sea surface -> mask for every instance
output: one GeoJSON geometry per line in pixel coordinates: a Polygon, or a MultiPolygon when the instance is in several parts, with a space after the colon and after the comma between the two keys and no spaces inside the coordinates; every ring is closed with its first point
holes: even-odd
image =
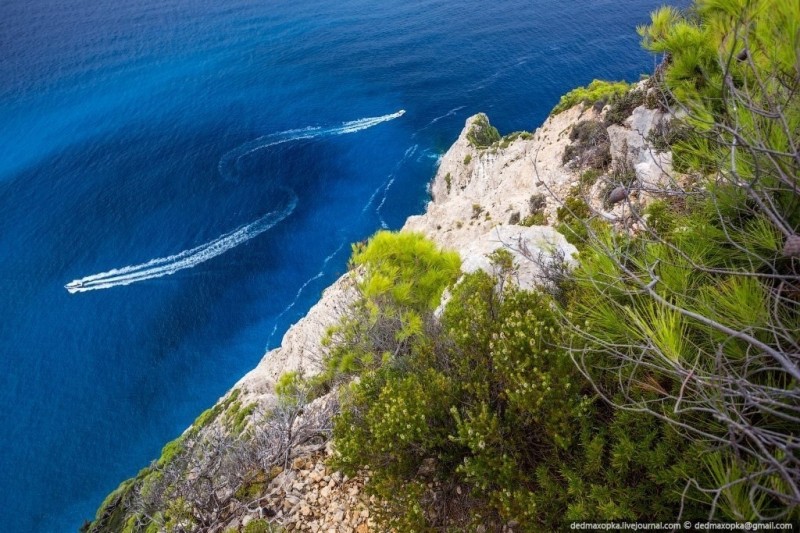
{"type": "Polygon", "coordinates": [[[159,455],[162,444],[174,438],[257,362],[345,269],[351,245],[383,227],[398,229],[408,215],[422,212],[439,157],[455,139],[469,115],[485,110],[501,132],[535,129],[566,90],[597,78],[635,80],[654,69],[654,59],[639,48],[635,28],[661,0],[426,0],[403,2],[356,0],[279,1],[275,0],[3,0],[0,4],[0,365],[0,529],[5,532],[74,532],[111,490],[159,455]]]}

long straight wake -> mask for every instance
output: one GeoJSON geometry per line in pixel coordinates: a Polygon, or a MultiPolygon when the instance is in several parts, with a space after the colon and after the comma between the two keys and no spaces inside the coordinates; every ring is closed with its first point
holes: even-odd
{"type": "MultiPolygon", "coordinates": [[[[291,199],[283,209],[271,212],[253,222],[249,223],[206,243],[174,255],[154,259],[140,264],[114,269],[75,280],[64,286],[71,294],[120,286],[173,274],[183,269],[190,268],[220,255],[270,229],[290,215],[296,207],[299,198],[290,190],[291,199]]],[[[311,127],[286,131],[267,135],[245,143],[226,153],[221,159],[218,166],[222,178],[231,179],[238,173],[239,161],[244,157],[257,151],[280,144],[299,140],[354,133],[400,117],[404,114],[405,109],[391,114],[345,122],[336,127],[311,127]]]]}
{"type": "Polygon", "coordinates": [[[116,269],[82,278],[71,282],[65,286],[70,293],[83,292],[114,287],[173,274],[181,270],[192,267],[220,255],[246,241],[268,230],[286,218],[295,210],[298,199],[292,192],[292,198],[284,209],[271,212],[255,221],[223,235],[207,243],[171,256],[151,260],[142,264],[116,269]]]}

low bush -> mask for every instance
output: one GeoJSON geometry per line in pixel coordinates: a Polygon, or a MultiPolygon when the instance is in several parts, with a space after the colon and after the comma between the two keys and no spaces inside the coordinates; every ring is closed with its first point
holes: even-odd
{"type": "Polygon", "coordinates": [[[562,96],[559,102],[554,108],[551,113],[556,114],[560,113],[580,103],[587,105],[591,105],[599,101],[606,102],[616,95],[623,94],[629,90],[630,85],[625,82],[612,82],[600,80],[594,80],[587,86],[574,89],[562,96]]]}
{"type": "Polygon", "coordinates": [[[595,169],[604,169],[611,163],[610,142],[605,126],[600,122],[593,120],[584,120],[574,125],[569,136],[572,143],[566,147],[561,161],[565,165],[570,164],[578,168],[589,167],[595,169]]]}
{"type": "MultiPolygon", "coordinates": [[[[395,335],[392,342],[359,344],[357,349],[382,355],[341,390],[342,412],[335,420],[336,466],[351,474],[368,467],[371,476],[366,489],[386,503],[376,516],[384,527],[403,531],[433,528],[467,529],[480,525],[493,529],[514,521],[525,531],[557,530],[574,519],[650,519],[671,517],[680,500],[684,473],[696,460],[678,434],[667,427],[623,413],[614,413],[598,401],[563,350],[555,300],[545,293],[521,291],[501,281],[515,271],[512,255],[504,250],[492,255],[494,276],[479,271],[464,277],[454,288],[440,320],[435,320],[432,307],[420,312],[420,332],[403,345],[404,337],[395,335]]],[[[424,274],[424,268],[396,268],[412,284],[424,274]]],[[[364,318],[359,330],[367,332],[383,319],[379,317],[364,318]]],[[[358,335],[343,340],[336,350],[352,350],[358,335]]],[[[383,307],[378,313],[396,317],[402,310],[383,307]]],[[[696,516],[692,502],[686,504],[686,516],[696,516]]]]}
{"type": "Polygon", "coordinates": [[[644,105],[645,101],[645,92],[641,90],[631,90],[617,95],[611,100],[610,107],[605,117],[605,123],[607,126],[613,124],[622,124],[632,113],[635,108],[644,105]]]}
{"type": "Polygon", "coordinates": [[[496,142],[502,139],[497,129],[490,124],[486,115],[480,114],[473,122],[467,134],[467,138],[471,145],[477,148],[488,148],[496,142]]]}

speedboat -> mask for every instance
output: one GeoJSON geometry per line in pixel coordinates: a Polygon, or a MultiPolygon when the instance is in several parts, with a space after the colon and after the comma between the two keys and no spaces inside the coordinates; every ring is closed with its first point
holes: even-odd
{"type": "Polygon", "coordinates": [[[65,285],[65,287],[68,291],[73,292],[81,288],[83,288],[84,284],[84,282],[79,280],[75,280],[65,285]]]}

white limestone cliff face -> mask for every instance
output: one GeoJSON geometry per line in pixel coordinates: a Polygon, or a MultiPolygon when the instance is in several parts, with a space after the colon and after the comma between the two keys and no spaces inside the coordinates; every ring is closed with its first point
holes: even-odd
{"type": "Polygon", "coordinates": [[[524,219],[530,212],[531,196],[542,195],[546,202],[545,212],[551,221],[555,219],[556,197],[562,197],[575,181],[575,175],[560,163],[571,125],[578,121],[582,110],[577,107],[548,119],[530,139],[518,138],[505,149],[495,148],[479,149],[470,144],[467,135],[478,115],[471,117],[457,140],[443,157],[431,188],[432,199],[423,215],[409,217],[402,230],[420,232],[441,246],[458,251],[462,258],[464,272],[480,269],[490,271],[491,267],[486,255],[502,246],[511,251],[519,268],[517,279],[521,288],[530,288],[536,284],[537,267],[529,258],[541,252],[549,254],[559,251],[569,260],[577,250],[559,233],[549,226],[523,226],[510,223],[512,216],[524,219]]]}
{"type": "MultiPolygon", "coordinates": [[[[519,138],[504,149],[478,149],[470,144],[467,134],[477,115],[469,119],[459,137],[443,157],[431,188],[432,199],[423,215],[409,217],[403,229],[420,231],[441,245],[461,251],[465,245],[499,225],[508,225],[512,214],[516,212],[523,218],[530,213],[529,202],[534,194],[543,194],[547,199],[546,213],[551,221],[555,219],[555,209],[559,206],[552,196],[563,197],[575,181],[575,175],[560,163],[572,125],[581,120],[584,113],[579,105],[558,115],[552,116],[528,139],[519,138]]],[[[594,114],[590,109],[585,114],[594,114]]]]}
{"type": "Polygon", "coordinates": [[[612,158],[616,161],[625,160],[634,168],[638,182],[637,186],[645,190],[663,187],[673,174],[671,152],[658,153],[647,140],[652,131],[663,121],[668,120],[670,116],[658,109],[648,109],[642,106],[635,109],[630,117],[621,125],[612,125],[607,128],[611,145],[612,158]]]}
{"type": "MultiPolygon", "coordinates": [[[[402,231],[419,231],[441,246],[458,251],[461,256],[464,272],[492,269],[487,255],[498,248],[505,247],[511,251],[519,267],[517,281],[522,288],[529,288],[537,283],[537,266],[528,258],[541,252],[551,254],[558,251],[570,261],[576,250],[553,227],[560,202],[578,181],[578,171],[565,167],[562,158],[572,126],[583,120],[602,120],[602,115],[590,107],[579,105],[551,117],[528,138],[519,137],[503,149],[497,142],[494,147],[478,149],[466,137],[478,115],[469,118],[458,138],[442,158],[436,175],[430,186],[432,198],[423,214],[409,217],[402,231]],[[530,212],[530,197],[539,195],[545,198],[544,212],[550,225],[527,227],[511,223],[514,213],[523,220],[530,212]]],[[[236,384],[244,404],[255,401],[264,406],[272,401],[275,382],[283,372],[302,371],[306,376],[318,373],[325,348],[321,342],[328,328],[336,324],[356,296],[355,283],[350,272],[337,280],[303,318],[288,330],[279,347],[267,353],[256,367],[236,384]]],[[[669,118],[663,112],[642,107],[637,108],[622,126],[612,125],[608,129],[614,166],[626,160],[635,167],[638,180],[646,186],[663,184],[671,171],[671,153],[656,153],[647,141],[648,134],[660,122],[669,118]]],[[[603,211],[603,185],[599,182],[588,191],[588,200],[599,215],[611,220],[624,218],[625,206],[620,204],[610,211],[603,211]]]]}
{"type": "Polygon", "coordinates": [[[355,282],[351,274],[347,272],[324,291],[320,299],[303,318],[289,328],[283,338],[280,346],[266,353],[257,366],[243,377],[233,388],[241,390],[240,397],[245,405],[255,401],[262,405],[267,405],[274,400],[274,387],[279,377],[285,372],[299,371],[308,376],[318,373],[322,359],[326,353],[326,349],[322,344],[326,331],[337,323],[356,297],[355,282]]]}
{"type": "MultiPolygon", "coordinates": [[[[561,158],[571,125],[581,117],[580,106],[548,119],[529,140],[519,139],[503,150],[479,150],[472,146],[465,136],[476,117],[471,117],[457,140],[443,157],[431,187],[432,199],[423,215],[409,217],[402,231],[419,231],[441,246],[458,251],[462,257],[465,272],[492,268],[486,256],[497,248],[508,246],[520,268],[516,278],[521,286],[528,289],[534,285],[537,272],[534,264],[523,256],[521,248],[535,254],[540,250],[549,253],[559,248],[569,259],[576,249],[550,226],[527,227],[507,224],[512,212],[520,212],[523,217],[528,214],[530,197],[538,192],[551,197],[551,192],[564,193],[574,181],[575,175],[561,165],[561,158]],[[473,205],[479,205],[483,211],[474,217],[473,205]],[[463,163],[467,155],[472,159],[468,164],[463,163]],[[449,188],[445,178],[449,173],[450,179],[449,188]]],[[[345,274],[326,290],[307,315],[291,327],[284,336],[281,346],[266,353],[259,364],[235,385],[244,404],[254,401],[266,405],[274,399],[274,386],[281,373],[300,370],[306,375],[316,374],[325,349],[321,342],[328,328],[336,324],[356,296],[355,283],[350,274],[345,274]]],[[[554,221],[557,202],[549,199],[547,210],[554,221]]]]}
{"type": "MultiPolygon", "coordinates": [[[[530,288],[541,283],[538,263],[530,258],[558,254],[569,262],[575,262],[576,248],[554,229],[557,209],[579,180],[580,170],[565,167],[562,161],[572,127],[583,120],[603,121],[604,113],[580,105],[550,118],[532,134],[481,149],[471,145],[467,135],[476,119],[486,119],[478,115],[469,118],[457,140],[442,158],[436,175],[430,186],[431,198],[423,214],[408,218],[402,230],[420,232],[441,246],[458,252],[462,259],[462,270],[466,273],[481,269],[491,273],[493,266],[487,255],[501,247],[511,252],[518,267],[512,278],[521,288],[530,288]],[[537,197],[549,225],[523,226],[518,223],[531,214],[531,197],[537,197]]],[[[276,477],[268,488],[267,497],[288,530],[315,531],[333,527],[340,531],[375,531],[369,508],[374,502],[367,502],[359,491],[367,478],[365,473],[350,481],[325,467],[325,459],[332,452],[328,447],[323,451],[316,447],[310,452],[298,451],[292,468],[276,477]]],[[[340,321],[357,297],[356,272],[348,272],[332,284],[307,314],[285,333],[280,347],[267,352],[257,366],[240,380],[221,402],[237,389],[242,405],[255,404],[263,410],[274,404],[276,380],[285,372],[298,371],[308,377],[318,373],[327,348],[322,343],[328,329],[340,321]]],[[[662,185],[671,171],[671,154],[657,154],[647,141],[648,133],[667,117],[661,112],[639,107],[623,125],[608,127],[613,166],[626,162],[634,168],[640,190],[630,194],[640,202],[647,186],[662,185]]],[[[614,221],[623,221],[631,204],[624,202],[605,211],[604,201],[610,177],[605,176],[582,192],[596,215],[614,221]]],[[[335,402],[335,391],[305,407],[302,417],[331,416],[330,411],[314,407],[335,402]]],[[[258,515],[245,513],[220,526],[243,525],[258,515]]],[[[448,297],[446,293],[438,314],[448,297]]]]}

